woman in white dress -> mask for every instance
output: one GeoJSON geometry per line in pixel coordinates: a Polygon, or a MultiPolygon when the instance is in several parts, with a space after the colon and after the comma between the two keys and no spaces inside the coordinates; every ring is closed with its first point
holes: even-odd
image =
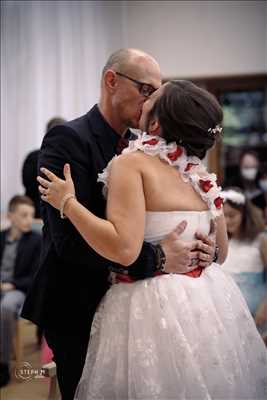
{"type": "MultiPolygon", "coordinates": [[[[224,212],[229,240],[229,246],[227,258],[223,265],[223,269],[231,274],[241,291],[246,301],[251,314],[255,317],[258,308],[267,296],[266,270],[267,266],[267,236],[264,230],[264,221],[261,212],[246,198],[245,194],[241,189],[234,187],[224,188],[223,194],[224,200],[224,212]]],[[[267,322],[257,328],[262,332],[267,331],[267,322]]]]}
{"type": "MultiPolygon", "coordinates": [[[[133,399],[145,400],[196,399],[260,400],[266,397],[267,384],[266,377],[267,357],[265,347],[240,291],[231,277],[223,272],[219,264],[214,263],[206,269],[197,268],[193,274],[176,275],[163,273],[155,277],[135,282],[125,279],[124,275],[116,275],[112,286],[100,304],[93,323],[85,366],[74,398],[81,400],[112,399],[120,400],[133,399]]],[[[201,161],[221,131],[222,111],[217,101],[211,94],[187,81],[172,81],[163,86],[145,103],[140,126],[149,133],[141,135],[126,148],[122,155],[113,159],[99,179],[108,187],[107,210],[107,221],[93,215],[77,201],[68,164],[64,168],[65,181],[60,179],[46,169],[40,169],[50,180],[38,177],[42,199],[60,210],[74,225],[91,247],[104,257],[124,265],[126,269],[137,257],[144,239],[156,243],[172,231],[179,221],[187,219],[187,226],[182,238],[191,242],[197,229],[205,230],[208,234],[211,218],[217,221],[216,241],[219,248],[218,262],[223,263],[227,253],[227,238],[220,191],[214,174],[209,174],[201,161]]]]}

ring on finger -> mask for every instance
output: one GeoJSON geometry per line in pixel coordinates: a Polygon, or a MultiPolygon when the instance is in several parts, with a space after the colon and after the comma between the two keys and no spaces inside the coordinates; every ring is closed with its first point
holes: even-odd
{"type": "Polygon", "coordinates": [[[197,265],[198,263],[198,258],[192,258],[191,261],[191,265],[190,263],[191,267],[193,265],[197,265]]]}

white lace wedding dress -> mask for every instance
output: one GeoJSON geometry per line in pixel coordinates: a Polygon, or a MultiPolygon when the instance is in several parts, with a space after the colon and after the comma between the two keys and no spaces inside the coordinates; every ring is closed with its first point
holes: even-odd
{"type": "MultiPolygon", "coordinates": [[[[224,400],[254,400],[267,399],[267,356],[266,349],[239,289],[230,276],[217,264],[213,263],[196,278],[185,275],[166,274],[132,283],[115,283],[106,294],[98,308],[93,323],[86,361],[81,379],[76,392],[75,400],[128,400],[132,399],[147,400],[217,399],[224,400]]],[[[185,240],[192,240],[197,229],[208,234],[212,215],[211,211],[197,212],[150,212],[146,212],[145,241],[156,243],[173,230],[181,220],[187,220],[188,224],[181,238],[185,240]]]]}

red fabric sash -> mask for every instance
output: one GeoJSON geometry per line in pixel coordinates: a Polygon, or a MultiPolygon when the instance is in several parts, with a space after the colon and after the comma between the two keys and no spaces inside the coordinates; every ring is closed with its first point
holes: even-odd
{"type": "MultiPolygon", "coordinates": [[[[137,281],[137,280],[128,275],[127,275],[116,273],[116,283],[132,283],[137,281]]],[[[195,269],[182,275],[186,275],[190,277],[196,278],[200,276],[202,272],[203,268],[201,267],[196,267],[195,269]]],[[[164,275],[164,273],[158,272],[156,272],[154,276],[155,277],[159,276],[164,275]]]]}

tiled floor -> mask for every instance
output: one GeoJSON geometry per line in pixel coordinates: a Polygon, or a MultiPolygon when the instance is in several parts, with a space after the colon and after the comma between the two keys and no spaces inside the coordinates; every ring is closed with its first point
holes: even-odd
{"type": "Polygon", "coordinates": [[[36,327],[28,321],[23,320],[23,352],[22,363],[16,367],[14,361],[12,367],[12,378],[10,384],[4,388],[0,390],[0,396],[1,400],[48,400],[48,395],[50,379],[48,378],[36,378],[41,367],[40,355],[40,351],[37,345],[36,332],[36,327]],[[31,367],[35,371],[29,375],[25,375],[24,371],[28,372],[31,367]]]}

